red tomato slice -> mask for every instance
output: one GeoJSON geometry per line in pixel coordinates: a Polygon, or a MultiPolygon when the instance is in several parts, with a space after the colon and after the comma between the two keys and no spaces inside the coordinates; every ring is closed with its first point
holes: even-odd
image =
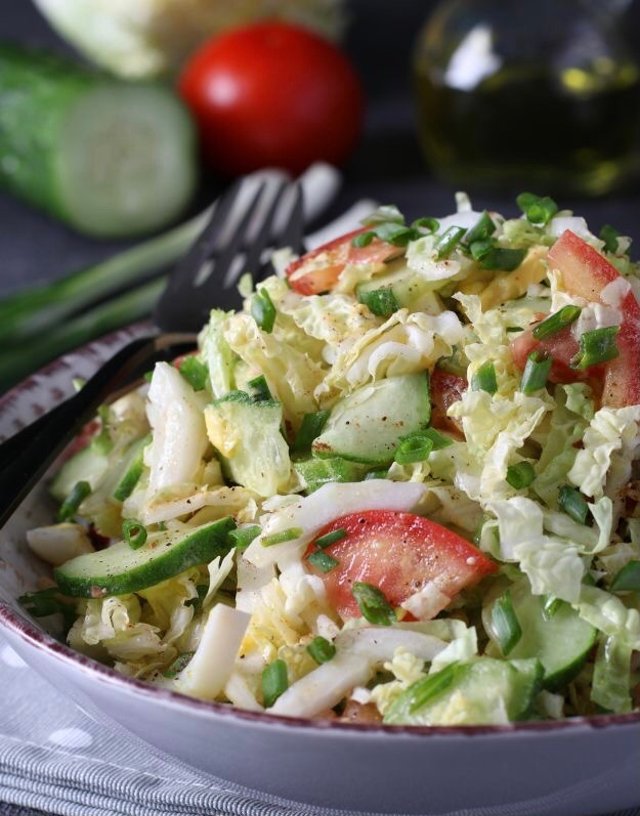
{"type": "MultiPolygon", "coordinates": [[[[537,349],[549,353],[553,359],[549,380],[556,383],[565,383],[588,380],[597,394],[601,394],[601,405],[616,407],[640,403],[640,306],[631,289],[621,300],[620,306],[622,321],[617,339],[619,354],[617,358],[601,366],[594,366],[585,371],[573,369],[570,363],[580,347],[569,327],[542,341],[536,340],[532,334],[532,330],[528,330],[515,337],[511,347],[516,365],[523,370],[530,352],[537,349]]],[[[601,302],[601,293],[605,286],[620,278],[618,271],[596,249],[567,229],[549,251],[548,260],[550,267],[560,271],[565,289],[571,294],[593,302],[601,302]]]]}
{"type": "Polygon", "coordinates": [[[432,410],[431,415],[431,425],[440,430],[453,433],[458,436],[463,434],[461,424],[458,420],[447,416],[447,410],[454,403],[460,400],[468,387],[467,379],[435,368],[430,377],[430,393],[432,410]]]}
{"type": "MultiPolygon", "coordinates": [[[[465,587],[475,584],[483,577],[496,571],[497,565],[466,540],[442,526],[423,517],[403,512],[374,510],[350,514],[336,519],[324,527],[318,534],[318,538],[336,530],[346,530],[346,536],[325,548],[324,552],[338,560],[339,564],[327,573],[322,573],[309,564],[309,569],[322,577],[329,600],[343,618],[360,617],[361,613],[351,591],[354,582],[365,582],[379,588],[392,606],[396,607],[431,582],[435,583],[439,591],[450,600],[465,587]]],[[[307,556],[317,549],[313,541],[306,552],[307,556]]]]}
{"type": "Polygon", "coordinates": [[[364,227],[353,231],[315,249],[289,264],[286,273],[291,287],[300,294],[307,295],[320,294],[331,290],[336,283],[340,274],[346,265],[367,265],[374,264],[382,270],[385,262],[404,253],[405,249],[375,238],[367,247],[354,247],[351,242],[354,237],[369,230],[364,227]]]}

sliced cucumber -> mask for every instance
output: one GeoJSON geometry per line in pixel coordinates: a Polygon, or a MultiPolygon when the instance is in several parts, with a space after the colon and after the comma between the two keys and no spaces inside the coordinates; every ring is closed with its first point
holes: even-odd
{"type": "Polygon", "coordinates": [[[3,114],[0,118],[0,186],[65,220],[81,231],[100,236],[127,236],[158,228],[175,219],[186,205],[195,187],[195,140],[193,126],[185,109],[170,89],[159,84],[140,84],[119,82],[82,68],[69,60],[4,44],[0,49],[0,103],[3,114]]]}
{"type": "Polygon", "coordinates": [[[76,484],[85,480],[94,489],[104,476],[109,466],[109,457],[96,446],[90,444],[67,460],[56,475],[49,488],[51,494],[57,501],[62,502],[71,492],[76,484]]]}
{"type": "Polygon", "coordinates": [[[294,468],[306,484],[308,493],[313,492],[324,484],[331,482],[357,482],[363,479],[367,471],[368,467],[339,457],[333,457],[324,459],[314,458],[294,462],[294,468]]]}
{"type": "Polygon", "coordinates": [[[205,421],[210,442],[220,451],[226,472],[236,482],[265,497],[275,495],[285,487],[289,480],[291,472],[291,465],[288,446],[281,433],[282,409],[280,403],[270,400],[254,400],[243,391],[234,391],[205,408],[205,421]]]}
{"type": "MultiPolygon", "coordinates": [[[[545,597],[531,595],[527,581],[522,581],[512,587],[511,594],[513,609],[522,630],[522,636],[509,653],[509,659],[539,658],[544,670],[544,687],[552,692],[559,689],[575,677],[585,663],[590,652],[596,642],[597,630],[578,615],[568,603],[560,601],[555,605],[551,616],[545,616],[545,597]]],[[[490,637],[495,640],[494,633],[487,626],[490,637]]]]}
{"type": "Polygon", "coordinates": [[[403,268],[385,275],[379,276],[358,285],[356,289],[356,294],[359,300],[366,303],[367,295],[382,289],[390,289],[399,307],[404,307],[414,311],[422,311],[432,314],[440,314],[443,309],[442,301],[437,293],[433,291],[433,283],[426,280],[414,271],[403,266],[403,268]]]}
{"type": "Polygon", "coordinates": [[[440,671],[414,683],[396,699],[384,717],[384,722],[390,724],[423,725],[463,725],[500,724],[504,722],[505,712],[510,722],[526,718],[541,686],[542,668],[537,660],[506,661],[483,657],[466,663],[451,664],[440,671]]]}
{"type": "Polygon", "coordinates": [[[227,534],[237,526],[232,518],[227,517],[215,522],[198,527],[177,538],[175,531],[160,532],[150,535],[144,547],[133,549],[123,541],[106,549],[76,557],[54,571],[54,577],[62,593],[71,596],[92,598],[132,593],[168,579],[193,566],[206,563],[219,556],[223,556],[234,546],[227,534]]]}
{"type": "Polygon", "coordinates": [[[383,465],[391,462],[400,439],[404,436],[427,427],[430,419],[430,404],[428,378],[427,373],[420,373],[388,378],[357,389],[335,405],[322,434],[315,439],[312,445],[313,455],[321,457],[336,457],[372,465],[383,465]]]}

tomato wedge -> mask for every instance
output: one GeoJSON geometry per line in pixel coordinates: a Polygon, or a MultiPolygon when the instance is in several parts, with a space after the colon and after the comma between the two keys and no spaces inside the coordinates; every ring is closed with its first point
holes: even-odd
{"type": "MultiPolygon", "coordinates": [[[[528,354],[534,350],[544,351],[552,356],[553,362],[549,378],[554,383],[565,383],[586,380],[593,385],[597,394],[601,394],[602,406],[617,407],[640,403],[640,306],[632,290],[628,289],[618,302],[622,320],[617,338],[618,357],[602,365],[591,367],[585,371],[579,371],[571,367],[571,362],[579,347],[570,326],[544,340],[535,340],[531,328],[516,337],[511,346],[515,364],[523,370],[528,354]]],[[[621,279],[620,274],[612,264],[594,248],[567,229],[548,252],[549,267],[560,271],[564,288],[572,295],[596,303],[603,303],[602,292],[605,287],[621,279]]]]}
{"type": "Polygon", "coordinates": [[[405,249],[375,238],[366,247],[354,247],[351,239],[368,230],[365,226],[342,236],[315,249],[289,264],[286,273],[290,285],[294,290],[303,295],[320,294],[331,290],[338,280],[340,274],[346,265],[375,265],[382,271],[385,262],[404,253],[405,249]]]}
{"type": "Polygon", "coordinates": [[[440,430],[453,433],[457,436],[463,436],[461,424],[457,419],[447,416],[447,411],[450,406],[461,399],[468,387],[466,378],[435,368],[430,377],[430,393],[432,406],[431,425],[440,430]]]}
{"type": "Polygon", "coordinates": [[[475,584],[486,575],[494,573],[498,568],[496,564],[466,540],[442,526],[423,517],[403,512],[371,510],[339,517],[325,526],[308,548],[306,557],[317,550],[315,540],[335,531],[345,531],[343,537],[321,550],[339,562],[329,572],[321,572],[308,562],[308,569],[322,577],[329,601],[343,618],[358,617],[362,614],[350,589],[354,582],[364,582],[379,588],[392,606],[396,607],[431,584],[435,585],[438,606],[431,605],[427,617],[431,617],[448,605],[449,601],[465,587],[475,584]]]}

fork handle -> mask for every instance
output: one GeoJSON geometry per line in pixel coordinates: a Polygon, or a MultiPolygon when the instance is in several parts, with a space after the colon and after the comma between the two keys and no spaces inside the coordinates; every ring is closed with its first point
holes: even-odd
{"type": "Polygon", "coordinates": [[[112,393],[141,375],[152,362],[168,357],[174,357],[193,348],[196,338],[192,335],[158,335],[134,340],[118,352],[88,380],[81,390],[19,433],[17,441],[12,437],[0,446],[0,495],[2,499],[0,510],[0,527],[4,526],[15,510],[57,457],[86,422],[94,416],[97,409],[112,393]]]}

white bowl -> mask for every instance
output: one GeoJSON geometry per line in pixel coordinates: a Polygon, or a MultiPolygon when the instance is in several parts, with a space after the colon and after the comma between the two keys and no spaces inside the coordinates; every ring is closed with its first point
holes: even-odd
{"type": "MultiPolygon", "coordinates": [[[[24,660],[82,705],[91,704],[149,743],[190,765],[247,787],[306,804],[373,813],[407,813],[437,816],[586,816],[640,805],[640,713],[498,727],[410,728],[285,719],[194,700],[120,675],[58,643],[21,609],[15,598],[34,587],[47,568],[30,553],[23,542],[25,529],[50,520],[52,507],[43,488],[35,490],[0,534],[0,625],[3,634],[24,660]]],[[[117,333],[56,362],[0,399],[0,439],[7,437],[70,393],[72,377],[86,375],[136,333],[135,329],[117,333]]]]}

